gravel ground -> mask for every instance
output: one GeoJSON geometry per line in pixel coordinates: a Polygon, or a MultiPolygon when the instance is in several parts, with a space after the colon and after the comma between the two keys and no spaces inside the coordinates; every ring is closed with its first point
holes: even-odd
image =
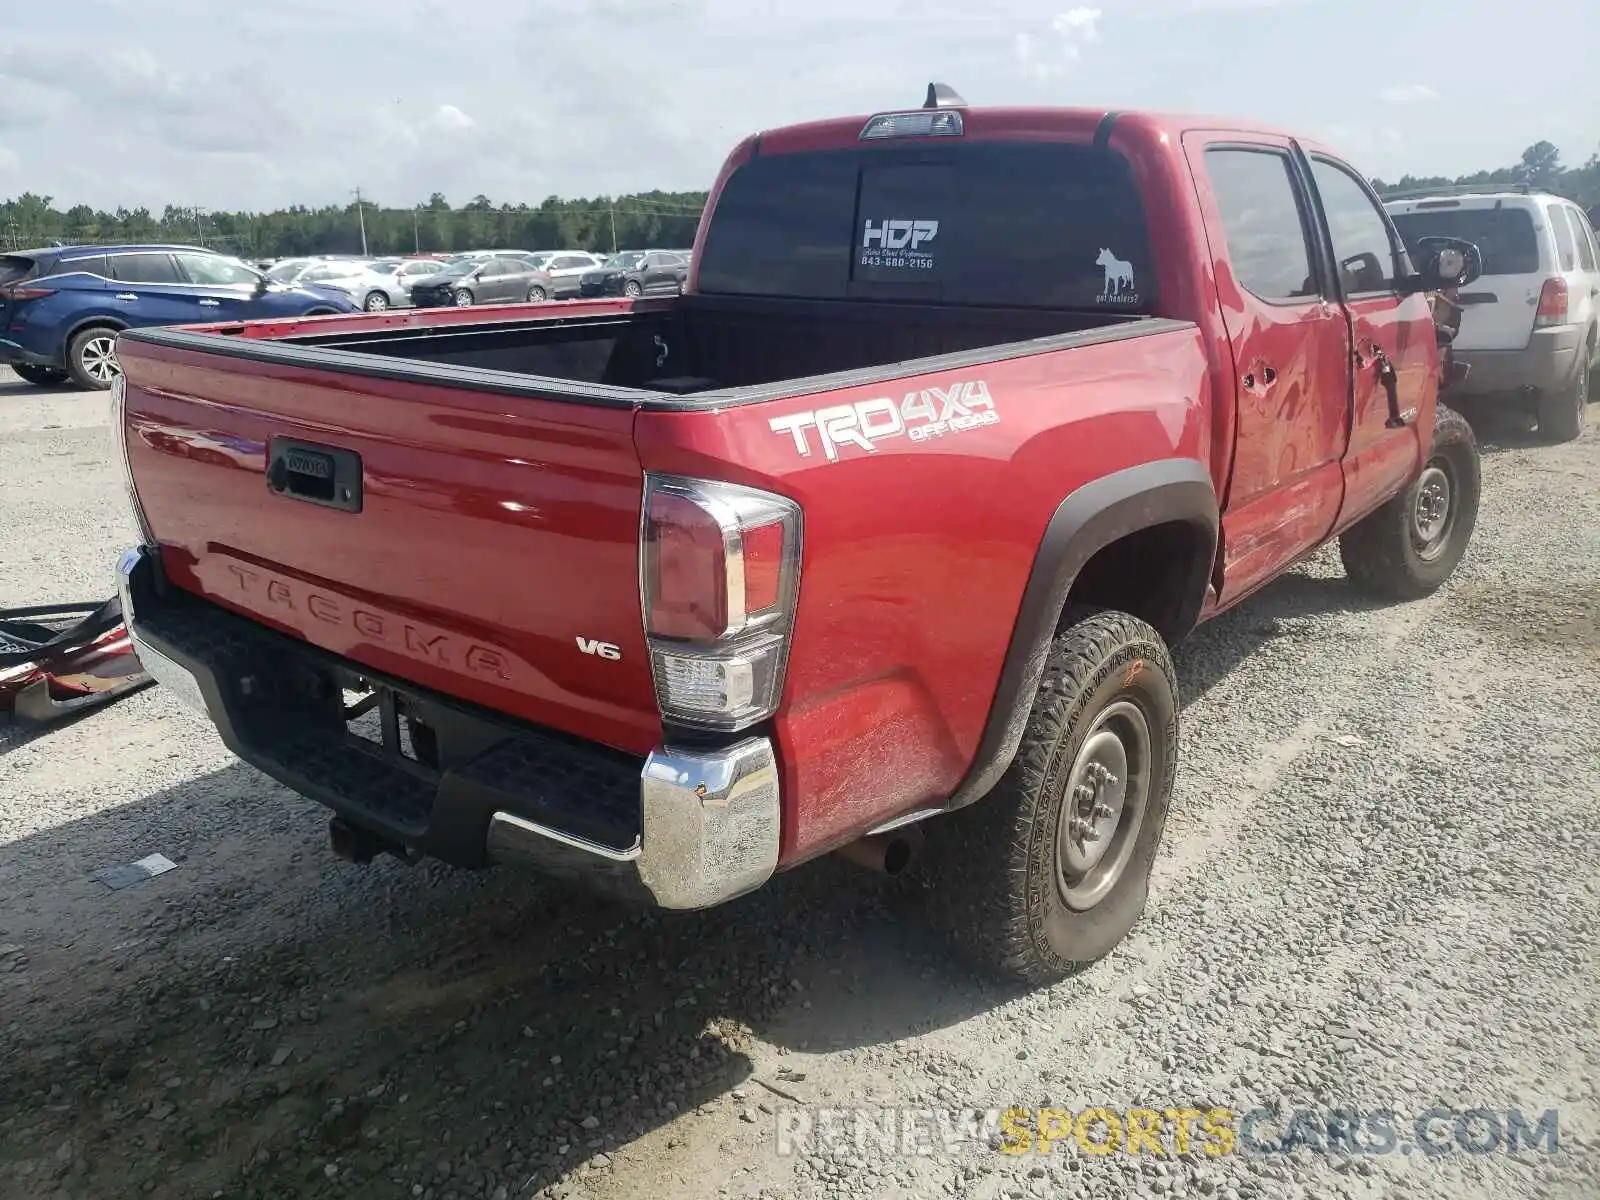
{"type": "MultiPolygon", "coordinates": [[[[518,875],[340,863],[325,850],[323,811],[230,759],[211,730],[155,688],[44,736],[0,730],[0,1196],[594,1198],[682,1196],[1235,1197],[1593,1197],[1600,1194],[1600,987],[1594,956],[1599,899],[1600,437],[1551,448],[1507,427],[1487,433],[1484,506],[1472,551],[1449,587],[1425,603],[1374,608],[1353,597],[1326,553],[1178,648],[1185,712],[1183,769],[1149,911],[1125,945],[1078,979],[1025,995],[975,982],[925,930],[903,897],[845,863],[817,863],[736,904],[694,916],[638,913],[518,875]],[[1282,1132],[1296,1109],[1393,1110],[1403,1143],[1428,1109],[1560,1110],[1557,1153],[1338,1154],[1088,1155],[1065,1141],[1050,1155],[1011,1156],[978,1142],[923,1158],[808,1145],[780,1156],[777,1133],[789,1110],[841,1106],[1273,1109],[1256,1136],[1282,1132]],[[91,873],[159,851],[177,870],[115,893],[91,873]]],[[[113,553],[131,537],[106,449],[104,396],[33,390],[0,373],[0,605],[106,596],[113,553]]]]}

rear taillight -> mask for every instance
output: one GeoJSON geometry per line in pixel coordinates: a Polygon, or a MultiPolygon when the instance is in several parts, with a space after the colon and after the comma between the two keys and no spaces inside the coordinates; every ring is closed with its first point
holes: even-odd
{"type": "Polygon", "coordinates": [[[646,476],[641,537],[642,600],[658,704],[664,717],[680,723],[724,731],[741,730],[773,713],[780,699],[798,587],[801,537],[801,510],[793,501],[775,494],[726,483],[651,474],[646,476]]]}
{"type": "Polygon", "coordinates": [[[1534,323],[1536,328],[1543,327],[1564,325],[1568,323],[1568,306],[1569,296],[1567,283],[1563,277],[1552,277],[1545,280],[1540,294],[1534,323]]]}
{"type": "Polygon", "coordinates": [[[8,285],[0,285],[0,299],[14,302],[41,299],[54,294],[55,289],[49,288],[43,288],[26,284],[17,283],[8,285]]]}

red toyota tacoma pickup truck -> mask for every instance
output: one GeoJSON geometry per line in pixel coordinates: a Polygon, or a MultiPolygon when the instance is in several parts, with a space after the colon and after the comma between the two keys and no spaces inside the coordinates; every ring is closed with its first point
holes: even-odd
{"type": "Polygon", "coordinates": [[[1435,590],[1461,558],[1475,523],[1480,468],[1470,427],[1436,403],[1439,355],[1427,294],[1473,276],[1473,248],[1446,244],[1414,264],[1363,177],[1325,147],[1239,122],[1099,111],[970,107],[939,85],[923,107],[767,131],[740,143],[715,181],[683,297],[369,315],[122,333],[114,401],[142,543],[120,560],[121,601],[146,670],[205,711],[237,755],[332,810],[334,849],[361,861],[383,851],[470,866],[520,860],[610,885],[672,910],[710,906],[759,887],[776,872],[838,848],[897,868],[918,839],[931,910],[962,946],[1004,974],[1056,979],[1116,945],[1141,913],[1178,766],[1180,699],[1167,646],[1336,536],[1355,585],[1402,599],[1435,590]]]}

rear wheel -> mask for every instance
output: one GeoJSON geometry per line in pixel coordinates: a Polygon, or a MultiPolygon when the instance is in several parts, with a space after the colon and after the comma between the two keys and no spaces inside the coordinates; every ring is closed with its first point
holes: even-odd
{"type": "Polygon", "coordinates": [[[624,293],[628,298],[640,298],[643,294],[643,289],[641,283],[635,280],[629,280],[625,282],[624,293]]]}
{"type": "Polygon", "coordinates": [[[1537,403],[1537,418],[1539,432],[1544,441],[1563,442],[1570,441],[1580,436],[1586,422],[1591,376],[1591,348],[1587,346],[1580,352],[1572,383],[1559,393],[1541,393],[1537,403]]]}
{"type": "Polygon", "coordinates": [[[534,285],[529,288],[527,294],[527,301],[533,303],[542,303],[548,299],[548,295],[545,288],[538,285],[534,285]]]}
{"type": "Polygon", "coordinates": [[[1052,983],[1103,957],[1125,937],[1144,910],[1150,875],[1169,807],[1178,758],[1178,688],[1168,651],[1156,629],[1124,612],[1083,610],[1053,641],[1031,714],[1012,765],[991,794],[952,815],[928,822],[924,875],[932,917],[964,952],[997,974],[1032,984],[1052,983]]]}
{"type": "Polygon", "coordinates": [[[1456,412],[1442,405],[1438,406],[1430,454],[1422,470],[1410,486],[1340,536],[1340,558],[1353,585],[1370,594],[1401,600],[1417,599],[1432,593],[1449,577],[1464,554],[1474,528],[1480,498],[1481,468],[1476,440],[1470,425],[1456,412]]]}
{"type": "Polygon", "coordinates": [[[366,296],[363,305],[364,310],[370,312],[384,311],[390,308],[390,302],[388,296],[380,291],[373,291],[366,296]]]}
{"type": "Polygon", "coordinates": [[[74,335],[69,345],[67,359],[68,371],[73,381],[83,388],[102,390],[109,389],[120,371],[115,359],[114,345],[118,330],[102,326],[83,330],[74,335]]]}
{"type": "Polygon", "coordinates": [[[455,306],[460,307],[468,307],[473,305],[474,301],[474,296],[470,290],[464,288],[456,289],[452,294],[452,299],[455,306]]]}
{"type": "Polygon", "coordinates": [[[44,366],[28,364],[16,364],[11,368],[23,381],[36,386],[53,386],[65,382],[69,376],[67,370],[44,366]]]}

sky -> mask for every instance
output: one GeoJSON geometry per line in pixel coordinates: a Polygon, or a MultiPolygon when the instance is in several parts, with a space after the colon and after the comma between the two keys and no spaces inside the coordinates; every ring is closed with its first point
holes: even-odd
{"type": "Polygon", "coordinates": [[[497,202],[708,187],[725,155],[747,132],[791,122],[919,105],[930,79],[950,83],[970,103],[1143,108],[1256,118],[1330,142],[1370,176],[1456,174],[1513,163],[1533,141],[1552,140],[1572,166],[1600,150],[1600,5],[1594,0],[1554,0],[1517,6],[1498,0],[978,0],[281,0],[77,0],[59,5],[11,3],[0,36],[0,199],[30,191],[70,204],[258,210],[349,202],[354,188],[383,205],[410,206],[439,191],[457,205],[480,193],[497,202]]]}

